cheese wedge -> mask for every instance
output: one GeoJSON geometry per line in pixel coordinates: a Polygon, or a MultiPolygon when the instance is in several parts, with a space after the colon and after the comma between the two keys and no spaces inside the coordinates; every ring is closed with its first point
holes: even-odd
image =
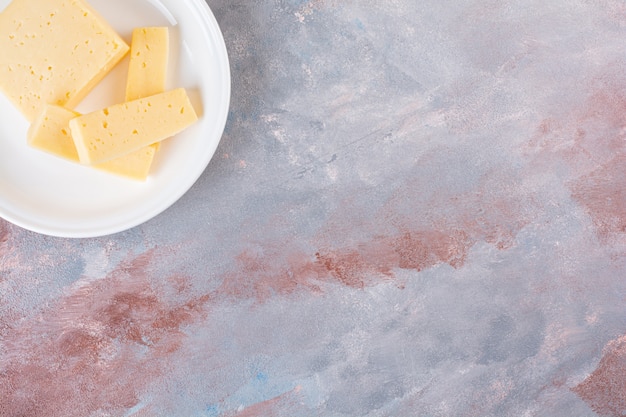
{"type": "Polygon", "coordinates": [[[81,164],[98,164],[119,157],[146,146],[161,141],[182,131],[197,121],[198,117],[184,88],[179,88],[174,90],[119,104],[94,112],[74,118],[70,122],[71,133],[81,164]]]}
{"type": "MultiPolygon", "coordinates": [[[[54,105],[46,105],[43,110],[31,125],[27,134],[28,142],[32,147],[74,162],[79,162],[79,157],[70,131],[69,121],[81,114],[65,108],[54,105]]],[[[106,167],[97,165],[95,167],[111,173],[137,180],[146,180],[156,151],[152,145],[105,163],[106,167]]]]}
{"type": "MultiPolygon", "coordinates": [[[[126,102],[160,93],[165,90],[169,52],[169,32],[167,27],[142,27],[133,30],[126,88],[126,102]]],[[[156,152],[159,148],[161,142],[157,142],[142,149],[112,160],[94,166],[99,169],[139,180],[146,180],[156,152]]]]}
{"type": "Polygon", "coordinates": [[[12,0],[0,14],[0,89],[24,115],[29,121],[33,121],[46,103],[74,108],[84,97],[128,52],[129,47],[101,16],[99,16],[84,0],[12,0]]]}

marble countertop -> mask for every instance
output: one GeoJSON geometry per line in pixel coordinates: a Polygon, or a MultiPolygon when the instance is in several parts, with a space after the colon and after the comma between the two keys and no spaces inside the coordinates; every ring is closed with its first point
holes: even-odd
{"type": "Polygon", "coordinates": [[[624,416],[626,412],[626,38],[626,8],[621,0],[495,1],[208,0],[225,37],[232,71],[232,97],[229,117],[219,149],[203,175],[184,197],[159,216],[126,232],[94,239],[64,239],[39,235],[0,220],[0,416],[201,416],[206,417],[385,416],[624,416]]]}

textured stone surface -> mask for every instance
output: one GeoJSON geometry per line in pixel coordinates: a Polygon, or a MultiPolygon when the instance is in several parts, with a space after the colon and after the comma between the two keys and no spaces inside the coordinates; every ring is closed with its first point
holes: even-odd
{"type": "Polygon", "coordinates": [[[527,0],[265,1],[211,0],[210,5],[223,31],[231,59],[233,96],[228,124],[216,156],[198,182],[178,203],[146,224],[120,234],[97,239],[71,240],[39,236],[0,220],[0,416],[371,416],[626,416],[626,256],[626,8],[619,0],[541,1],[527,0]]]}

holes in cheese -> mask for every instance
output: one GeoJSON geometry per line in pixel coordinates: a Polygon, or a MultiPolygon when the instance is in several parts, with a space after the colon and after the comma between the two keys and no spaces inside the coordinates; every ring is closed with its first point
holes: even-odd
{"type": "Polygon", "coordinates": [[[142,27],[133,30],[126,88],[126,101],[129,101],[157,94],[165,91],[165,87],[168,63],[169,49],[168,27],[142,27]]]}
{"type": "Polygon", "coordinates": [[[0,81],[0,91],[4,92],[32,123],[27,135],[28,143],[33,147],[69,160],[91,165],[96,168],[136,179],[146,179],[160,141],[176,134],[196,121],[197,117],[184,88],[164,93],[168,66],[169,46],[169,35],[167,27],[150,27],[138,28],[133,31],[126,89],[126,102],[84,116],[71,110],[123,57],[130,48],[84,0],[13,0],[0,15],[0,81]]]}
{"type": "Polygon", "coordinates": [[[72,108],[128,53],[129,47],[109,25],[84,0],[13,0],[0,14],[0,84],[0,88],[29,121],[33,121],[47,102],[72,108]]]}
{"type": "Polygon", "coordinates": [[[175,135],[196,122],[198,118],[194,109],[184,88],[179,88],[174,90],[127,102],[108,107],[106,111],[97,111],[74,118],[69,123],[73,140],[79,156],[80,164],[98,164],[124,155],[175,135]],[[108,128],[103,127],[105,121],[108,128]]]}
{"type": "MultiPolygon", "coordinates": [[[[81,115],[71,110],[55,105],[46,105],[29,129],[27,137],[29,145],[46,152],[74,162],[79,162],[79,157],[70,132],[69,121],[81,115]]],[[[153,145],[130,153],[100,165],[95,165],[93,167],[112,173],[137,180],[145,180],[148,176],[156,150],[153,145]]]]}
{"type": "MultiPolygon", "coordinates": [[[[162,93],[165,89],[169,52],[169,32],[167,27],[142,27],[133,30],[126,88],[126,101],[132,100],[162,93]]],[[[148,175],[155,154],[161,144],[158,142],[130,154],[96,165],[98,169],[137,179],[145,179],[148,175]]],[[[108,121],[103,121],[103,128],[108,129],[108,121]]],[[[148,106],[152,105],[148,101],[148,106]]]]}
{"type": "Polygon", "coordinates": [[[75,162],[79,161],[77,152],[69,130],[69,121],[80,114],[74,111],[55,105],[46,105],[29,128],[27,135],[28,142],[32,147],[75,162]]]}
{"type": "MultiPolygon", "coordinates": [[[[137,50],[143,52],[140,62],[131,55],[127,77],[126,94],[127,101],[153,95],[164,91],[168,61],[169,35],[167,27],[146,27],[134,29],[131,46],[131,50],[137,50]]],[[[81,115],[62,106],[47,105],[31,126],[28,137],[30,144],[34,147],[76,162],[80,161],[71,133],[70,120],[81,115]]],[[[149,173],[155,154],[158,149],[158,142],[104,162],[93,164],[94,168],[138,180],[145,180],[149,173]]],[[[109,108],[101,109],[102,116],[101,127],[108,132],[109,140],[116,140],[114,132],[109,129],[109,108]]],[[[103,139],[98,136],[90,146],[93,150],[104,145],[103,139]]],[[[139,135],[139,126],[131,131],[131,135],[139,135]]],[[[153,102],[148,101],[146,106],[151,107],[153,102]]],[[[122,102],[123,108],[128,108],[127,104],[122,102]]],[[[82,124],[86,128],[88,124],[82,124]]]]}

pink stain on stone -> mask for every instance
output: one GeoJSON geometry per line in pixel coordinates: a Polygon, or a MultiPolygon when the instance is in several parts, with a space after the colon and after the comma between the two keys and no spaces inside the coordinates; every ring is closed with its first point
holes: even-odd
{"type": "Polygon", "coordinates": [[[597,231],[599,237],[605,240],[609,237],[626,232],[626,180],[623,173],[626,168],[626,85],[621,76],[622,68],[616,67],[608,67],[590,83],[587,99],[576,108],[566,113],[546,118],[541,122],[526,148],[529,155],[533,155],[534,169],[554,170],[555,166],[564,165],[569,171],[572,179],[566,184],[571,190],[573,199],[579,203],[589,215],[597,231]]]}
{"type": "Polygon", "coordinates": [[[448,264],[456,268],[463,265],[470,245],[470,240],[466,233],[462,231],[445,232],[433,230],[420,230],[408,231],[392,236],[378,237],[368,242],[361,243],[354,248],[331,251],[321,251],[316,254],[317,261],[331,277],[348,286],[360,288],[368,284],[368,276],[374,275],[384,279],[391,279],[394,275],[394,270],[403,269],[420,271],[444,263],[448,264]]]}
{"type": "Polygon", "coordinates": [[[605,243],[611,238],[623,234],[626,230],[626,178],[624,171],[626,160],[626,85],[622,80],[623,66],[615,64],[604,68],[590,80],[589,85],[581,87],[581,91],[586,91],[588,97],[568,111],[546,117],[540,123],[525,149],[532,162],[530,166],[536,175],[542,172],[552,173],[558,169],[570,178],[565,185],[570,189],[572,198],[585,210],[592,222],[598,235],[605,243]]]}
{"type": "Polygon", "coordinates": [[[604,88],[592,94],[579,121],[578,132],[575,149],[579,155],[593,163],[593,169],[588,170],[572,183],[572,195],[585,209],[593,221],[600,237],[605,239],[611,235],[625,233],[626,226],[626,180],[623,174],[626,167],[626,94],[623,86],[616,85],[617,81],[604,80],[604,88]],[[603,128],[599,136],[586,133],[591,128],[600,124],[603,128]]]}
{"type": "Polygon", "coordinates": [[[580,384],[573,388],[573,391],[581,398],[597,413],[602,416],[613,417],[623,417],[626,413],[626,337],[622,337],[612,342],[608,345],[602,358],[596,370],[580,384]]]}
{"type": "MultiPolygon", "coordinates": [[[[624,236],[626,229],[626,85],[621,64],[605,67],[592,81],[587,88],[587,99],[568,112],[546,118],[541,122],[527,148],[528,154],[533,156],[533,168],[539,170],[553,170],[556,166],[568,171],[570,179],[567,183],[573,199],[587,214],[600,241],[607,245],[624,236]]],[[[626,415],[626,337],[622,337],[608,344],[599,365],[583,382],[573,388],[574,392],[600,416],[619,417],[626,415]]]]}
{"type": "Polygon", "coordinates": [[[445,262],[455,268],[463,265],[470,243],[468,237],[462,232],[443,232],[428,230],[426,231],[407,231],[397,235],[379,237],[347,247],[319,249],[315,254],[309,254],[297,249],[290,249],[290,244],[272,249],[268,246],[262,254],[251,251],[245,251],[237,257],[237,264],[233,272],[226,274],[220,288],[216,291],[215,298],[225,297],[241,299],[252,298],[262,302],[274,295],[286,295],[299,291],[322,293],[322,283],[337,283],[347,287],[358,289],[395,279],[395,270],[406,269],[419,271],[445,262]]]}
{"type": "Polygon", "coordinates": [[[572,188],[572,195],[588,212],[601,237],[605,238],[612,234],[626,232],[626,175],[626,154],[620,153],[613,158],[590,173],[579,178],[572,188]]]}
{"type": "Polygon", "coordinates": [[[102,410],[118,413],[138,405],[140,393],[157,377],[165,372],[168,355],[180,348],[184,336],[181,327],[197,318],[209,298],[199,297],[177,306],[167,302],[149,285],[147,267],[153,254],[149,252],[123,263],[104,279],[85,283],[77,288],[41,317],[23,324],[7,333],[4,343],[7,353],[0,358],[0,409],[4,415],[83,416],[102,410]]]}
{"type": "Polygon", "coordinates": [[[256,417],[260,416],[267,417],[273,417],[279,415],[289,415],[289,413],[295,413],[292,415],[297,415],[298,411],[300,410],[298,394],[301,388],[297,387],[291,391],[270,399],[247,407],[242,410],[235,413],[227,414],[227,417],[256,417]]]}
{"type": "MultiPolygon", "coordinates": [[[[42,316],[8,330],[4,341],[8,354],[0,358],[0,395],[3,411],[9,415],[37,415],[60,416],[87,415],[98,410],[119,411],[136,406],[150,382],[161,375],[167,367],[168,357],[180,349],[186,336],[180,328],[205,316],[212,302],[230,298],[263,301],[274,295],[285,296],[296,291],[321,292],[321,283],[338,283],[355,289],[393,278],[395,268],[420,270],[444,262],[457,266],[462,265],[467,248],[464,235],[429,231],[416,231],[380,238],[350,248],[326,249],[309,255],[297,250],[289,250],[289,245],[258,255],[244,252],[238,257],[235,270],[223,276],[223,283],[216,291],[175,304],[168,302],[149,284],[150,263],[156,251],[150,251],[122,263],[103,279],[81,283],[42,316]]],[[[184,277],[172,277],[168,280],[179,290],[184,289],[184,277]]],[[[271,402],[262,406],[267,410],[271,402]]]]}

